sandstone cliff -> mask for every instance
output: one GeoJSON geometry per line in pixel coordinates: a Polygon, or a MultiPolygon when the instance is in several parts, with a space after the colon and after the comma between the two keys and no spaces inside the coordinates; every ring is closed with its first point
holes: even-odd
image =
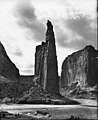
{"type": "Polygon", "coordinates": [[[1,42],[0,43],[0,75],[4,76],[4,77],[9,79],[13,81],[19,81],[20,78],[18,77],[20,77],[18,68],[17,68],[13,62],[11,61],[6,52],[1,42]]]}
{"type": "Polygon", "coordinates": [[[35,75],[38,76],[38,82],[42,87],[45,90],[51,93],[59,93],[59,87],[58,72],[57,59],[56,52],[55,39],[54,34],[53,27],[50,21],[48,19],[47,24],[46,40],[46,42],[42,42],[42,45],[40,45],[36,47],[35,60],[35,75]]]}
{"type": "Polygon", "coordinates": [[[98,51],[93,48],[95,47],[90,46],[86,46],[84,49],[74,53],[68,56],[64,61],[62,65],[61,81],[61,87],[64,87],[69,86],[74,83],[76,83],[80,86],[82,87],[85,86],[92,86],[97,85],[97,81],[98,77],[97,78],[98,66],[98,58],[97,60],[98,55],[98,51]]]}
{"type": "Polygon", "coordinates": [[[23,93],[21,85],[19,84],[20,80],[19,70],[18,69],[15,65],[10,59],[7,54],[4,47],[3,46],[1,42],[0,43],[0,98],[2,99],[6,97],[10,97],[9,98],[20,96],[19,95],[23,93]],[[21,93],[19,92],[22,91],[21,93]]]}

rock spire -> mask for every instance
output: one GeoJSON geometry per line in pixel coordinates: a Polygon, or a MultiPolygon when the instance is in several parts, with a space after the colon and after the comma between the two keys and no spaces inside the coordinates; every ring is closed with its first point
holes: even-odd
{"type": "Polygon", "coordinates": [[[57,58],[56,54],[56,50],[55,39],[54,35],[53,26],[52,24],[48,19],[47,24],[46,39],[46,41],[44,42],[42,42],[42,44],[36,47],[35,60],[35,75],[38,76],[38,83],[47,91],[51,93],[59,93],[59,87],[58,72],[57,58]]]}

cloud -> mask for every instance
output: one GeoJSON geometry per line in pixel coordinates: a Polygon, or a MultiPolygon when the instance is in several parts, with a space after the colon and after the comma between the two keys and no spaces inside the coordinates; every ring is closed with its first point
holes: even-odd
{"type": "Polygon", "coordinates": [[[65,31],[67,29],[69,30],[66,32],[58,27],[57,32],[57,37],[58,43],[60,46],[68,48],[69,46],[69,48],[78,49],[82,48],[89,44],[93,45],[94,47],[98,47],[96,46],[97,42],[97,32],[96,25],[97,27],[96,23],[97,24],[95,19],[91,19],[90,17],[81,15],[77,15],[79,16],[75,18],[70,18],[66,20],[63,20],[64,22],[65,31]],[[61,34],[58,34],[59,33],[61,34]]]}
{"type": "Polygon", "coordinates": [[[91,23],[93,22],[91,18],[90,20],[90,18],[86,16],[81,16],[81,14],[78,18],[74,19],[68,19],[66,22],[67,25],[69,29],[70,29],[74,32],[75,32],[79,35],[83,37],[85,40],[89,40],[90,41],[94,40],[96,33],[96,31],[91,27],[91,23]]]}
{"type": "Polygon", "coordinates": [[[57,32],[58,37],[57,37],[57,41],[59,46],[61,46],[61,47],[65,47],[65,48],[79,49],[81,48],[84,46],[88,43],[81,38],[80,38],[77,36],[77,38],[75,38],[74,37],[72,38],[72,35],[70,39],[70,36],[62,30],[60,28],[58,28],[58,32],[57,32]],[[61,33],[59,34],[59,33],[61,33]],[[71,39],[71,40],[70,40],[71,39]]]}
{"type": "Polygon", "coordinates": [[[26,67],[31,69],[32,68],[33,70],[34,66],[33,64],[30,64],[26,67]]]}
{"type": "Polygon", "coordinates": [[[25,67],[23,66],[21,66],[20,70],[21,74],[28,75],[26,74],[30,75],[33,75],[34,73],[34,65],[32,63],[28,63],[25,67]]]}
{"type": "Polygon", "coordinates": [[[29,0],[28,1],[24,0],[25,1],[19,2],[19,5],[18,3],[17,7],[15,11],[15,15],[17,18],[17,22],[19,26],[25,28],[30,36],[29,38],[33,39],[32,38],[37,41],[40,41],[44,39],[45,28],[43,24],[42,25],[41,21],[39,21],[35,13],[35,9],[34,8],[29,0]]]}
{"type": "Polygon", "coordinates": [[[7,48],[8,53],[15,56],[22,57],[23,56],[23,52],[18,45],[13,45],[15,44],[12,45],[8,43],[5,43],[5,48],[7,48]]]}
{"type": "Polygon", "coordinates": [[[32,74],[33,76],[33,70],[27,69],[25,70],[21,70],[21,73],[26,74],[32,74]]]}
{"type": "Polygon", "coordinates": [[[22,49],[21,51],[19,47],[18,46],[13,54],[20,57],[23,55],[22,49]]]}

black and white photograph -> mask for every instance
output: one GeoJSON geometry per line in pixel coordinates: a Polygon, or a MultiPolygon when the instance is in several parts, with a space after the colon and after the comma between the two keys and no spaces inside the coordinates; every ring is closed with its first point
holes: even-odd
{"type": "Polygon", "coordinates": [[[97,14],[98,10],[97,4],[97,0],[0,0],[0,120],[98,120],[98,59],[97,22],[98,18],[97,14]]]}

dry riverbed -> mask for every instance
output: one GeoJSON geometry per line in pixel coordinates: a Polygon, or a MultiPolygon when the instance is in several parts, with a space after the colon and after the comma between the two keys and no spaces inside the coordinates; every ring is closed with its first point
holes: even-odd
{"type": "MultiPolygon", "coordinates": [[[[16,115],[12,116],[14,118],[10,118],[10,120],[34,120],[34,118],[37,119],[39,118],[48,120],[49,119],[66,119],[70,117],[72,115],[78,117],[78,116],[83,119],[83,118],[86,119],[97,119],[97,109],[96,104],[97,106],[97,101],[95,100],[89,100],[87,99],[83,100],[78,99],[78,101],[81,101],[81,105],[26,105],[28,104],[21,105],[23,104],[16,105],[18,104],[8,105],[3,104],[0,106],[0,110],[3,111],[8,111],[8,112],[16,115]]],[[[7,118],[5,119],[3,118],[2,120],[7,120],[7,118]]]]}

